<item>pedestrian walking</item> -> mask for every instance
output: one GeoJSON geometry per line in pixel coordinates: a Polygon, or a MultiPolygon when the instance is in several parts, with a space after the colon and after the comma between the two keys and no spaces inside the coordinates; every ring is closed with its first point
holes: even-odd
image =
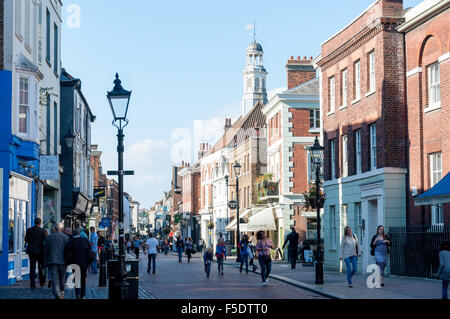
{"type": "Polygon", "coordinates": [[[86,239],[88,239],[88,237],[81,226],[77,223],[75,225],[75,229],[79,229],[80,231],[80,236],[86,239]]]}
{"type": "Polygon", "coordinates": [[[93,227],[90,227],[90,237],[89,241],[91,245],[91,248],[95,256],[95,257],[91,264],[91,273],[94,274],[98,274],[97,266],[97,262],[98,242],[98,236],[96,232],[95,231],[95,227],[91,226],[93,227]]]}
{"type": "Polygon", "coordinates": [[[45,246],[44,257],[46,265],[48,265],[49,273],[50,271],[52,281],[53,293],[56,299],[64,299],[64,292],[65,284],[64,279],[66,271],[65,256],[65,250],[66,246],[69,241],[69,237],[63,233],[63,224],[59,222],[56,226],[56,232],[49,235],[45,240],[45,246]]]}
{"type": "Polygon", "coordinates": [[[385,234],[383,225],[379,225],[377,228],[376,235],[373,236],[370,244],[371,250],[371,255],[375,257],[376,264],[380,267],[380,282],[381,286],[384,286],[384,271],[388,261],[389,248],[391,245],[391,238],[385,234]]]}
{"type": "Polygon", "coordinates": [[[100,231],[97,231],[98,241],[97,246],[98,244],[98,249],[99,251],[104,248],[105,242],[105,237],[103,236],[102,235],[100,231]]]}
{"type": "Polygon", "coordinates": [[[181,237],[181,235],[179,235],[176,242],[175,246],[178,254],[179,259],[179,263],[182,263],[182,254],[185,247],[184,243],[181,237]]]}
{"type": "Polygon", "coordinates": [[[190,260],[192,256],[193,248],[193,242],[191,238],[190,237],[186,237],[185,240],[185,246],[186,254],[188,259],[188,263],[190,263],[190,260]]]}
{"type": "Polygon", "coordinates": [[[112,239],[112,235],[107,235],[105,243],[106,257],[106,259],[107,261],[114,258],[114,243],[112,239]]]}
{"type": "Polygon", "coordinates": [[[169,244],[168,240],[166,238],[163,243],[163,251],[165,255],[167,255],[170,247],[169,244]]]}
{"type": "Polygon", "coordinates": [[[86,299],[86,286],[87,270],[89,266],[92,262],[95,257],[95,255],[91,248],[90,242],[86,238],[81,237],[81,233],[80,229],[75,229],[73,233],[73,238],[67,243],[66,250],[66,264],[70,265],[75,264],[80,267],[81,283],[80,288],[75,288],[76,298],[79,299],[86,299]]]}
{"type": "Polygon", "coordinates": [[[213,256],[212,250],[211,248],[207,248],[203,256],[205,271],[208,277],[210,276],[211,264],[212,264],[213,256]]]}
{"type": "Polygon", "coordinates": [[[251,234],[249,238],[249,243],[254,257],[256,254],[256,249],[257,239],[254,233],[255,232],[251,232],[251,234]]]}
{"type": "Polygon", "coordinates": [[[136,259],[139,259],[139,255],[140,249],[141,241],[139,237],[140,236],[136,236],[135,240],[134,241],[134,250],[136,257],[136,259]]]}
{"type": "Polygon", "coordinates": [[[157,249],[159,245],[159,243],[157,239],[153,237],[153,233],[149,233],[149,237],[146,243],[148,248],[148,264],[147,273],[151,273],[150,272],[152,268],[151,266],[153,265],[153,275],[155,274],[156,268],[156,261],[157,249]]]}
{"type": "Polygon", "coordinates": [[[45,229],[41,228],[42,220],[39,218],[35,218],[35,226],[34,226],[26,230],[25,242],[27,243],[26,252],[28,254],[30,263],[30,288],[35,290],[36,266],[36,262],[38,265],[38,274],[40,286],[43,287],[45,284],[46,280],[44,262],[44,243],[46,236],[45,229]]]}
{"type": "Polygon", "coordinates": [[[126,247],[127,253],[129,254],[131,250],[132,246],[131,240],[129,239],[128,239],[126,247]]]}
{"type": "Polygon", "coordinates": [[[218,270],[219,274],[224,275],[224,268],[223,263],[226,258],[227,253],[226,250],[226,246],[225,246],[223,238],[219,238],[218,243],[216,246],[216,255],[218,266],[218,270]]]}
{"type": "Polygon", "coordinates": [[[257,268],[257,267],[254,263],[254,256],[252,250],[252,249],[249,244],[249,246],[247,248],[248,255],[249,261],[249,265],[253,267],[253,272],[255,272],[257,268]]]}
{"type": "Polygon", "coordinates": [[[73,238],[72,230],[69,228],[64,228],[66,229],[62,232],[65,234],[69,237],[69,240],[73,238]]]}
{"type": "MultiPolygon", "coordinates": [[[[52,286],[53,282],[51,278],[51,274],[46,263],[45,256],[44,257],[44,263],[46,271],[46,272],[48,275],[48,288],[52,288],[52,286]]],[[[50,231],[51,233],[55,233],[56,231],[56,225],[55,225],[51,227],[50,231]]],[[[45,249],[46,243],[44,240],[44,256],[45,254],[45,249]]],[[[46,238],[49,235],[47,231],[46,232],[46,238]]]]}
{"type": "Polygon", "coordinates": [[[443,241],[441,244],[441,250],[439,254],[439,266],[437,275],[442,281],[442,299],[448,299],[448,289],[450,281],[450,241],[443,241]]]}
{"type": "Polygon", "coordinates": [[[270,239],[268,239],[264,231],[259,231],[257,234],[257,239],[256,250],[258,255],[258,259],[261,269],[262,285],[265,287],[268,281],[268,277],[271,271],[272,263],[270,251],[274,248],[273,244],[270,239]]]}
{"type": "Polygon", "coordinates": [[[357,270],[357,261],[359,256],[361,256],[361,252],[358,240],[355,234],[353,234],[350,226],[346,226],[344,229],[344,235],[341,241],[340,250],[340,260],[344,260],[347,268],[347,277],[348,287],[351,288],[353,287],[352,282],[352,278],[357,270]]]}
{"type": "Polygon", "coordinates": [[[283,251],[288,242],[289,243],[288,250],[288,259],[291,265],[291,269],[295,269],[298,254],[299,240],[299,235],[296,231],[294,226],[291,229],[291,233],[287,236],[282,248],[283,248],[283,251]]]}
{"type": "Polygon", "coordinates": [[[242,269],[245,262],[246,271],[246,274],[248,274],[248,257],[249,257],[248,253],[249,245],[248,236],[245,234],[244,234],[241,241],[240,241],[239,245],[241,261],[240,264],[240,273],[242,273],[242,269]]]}

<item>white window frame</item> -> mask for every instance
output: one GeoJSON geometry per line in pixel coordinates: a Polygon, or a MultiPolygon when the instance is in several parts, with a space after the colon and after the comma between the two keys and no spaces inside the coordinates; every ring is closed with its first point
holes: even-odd
{"type": "Polygon", "coordinates": [[[361,97],[360,92],[361,88],[360,77],[360,62],[359,60],[354,63],[355,73],[354,72],[355,80],[354,78],[355,84],[355,101],[356,101],[360,100],[361,97]]]}
{"type": "Polygon", "coordinates": [[[431,64],[427,67],[428,81],[428,101],[429,107],[435,106],[439,104],[441,100],[440,93],[440,66],[439,62],[434,62],[436,63],[431,64]]]}
{"type": "Polygon", "coordinates": [[[342,177],[347,177],[348,175],[348,137],[347,135],[343,135],[342,138],[342,158],[343,162],[342,173],[342,177]]]}
{"type": "Polygon", "coordinates": [[[344,69],[342,72],[342,107],[346,107],[347,105],[347,94],[348,84],[347,69],[344,69]]]}
{"type": "Polygon", "coordinates": [[[355,144],[356,164],[356,174],[358,174],[362,173],[362,157],[361,138],[361,130],[357,130],[355,133],[355,144]]]}
{"type": "Polygon", "coordinates": [[[373,51],[369,53],[369,93],[375,92],[375,52],[373,51]]]}
{"type": "Polygon", "coordinates": [[[335,149],[335,141],[334,139],[330,141],[330,148],[331,166],[331,179],[335,179],[336,177],[336,166],[335,149]]]}
{"type": "Polygon", "coordinates": [[[17,136],[26,139],[37,139],[39,115],[38,116],[37,86],[37,82],[33,73],[29,72],[20,71],[16,71],[16,86],[17,84],[16,93],[16,108],[15,112],[16,120],[16,127],[15,131],[17,136]],[[27,115],[27,132],[20,132],[20,105],[21,107],[20,98],[20,86],[21,78],[26,78],[28,81],[28,96],[27,115]]]}
{"type": "MultiPolygon", "coordinates": [[[[442,152],[437,152],[435,153],[429,154],[430,172],[430,188],[439,182],[442,178],[442,152]]],[[[432,225],[444,225],[443,214],[443,209],[442,205],[431,205],[432,219],[432,225]]]]}
{"type": "Polygon", "coordinates": [[[310,109],[310,130],[315,130],[320,129],[320,109],[310,109]],[[313,120],[313,124],[311,127],[311,120],[313,120]],[[311,114],[312,112],[312,116],[311,118],[311,114]],[[319,124],[319,126],[316,125],[319,124]]]}
{"type": "Polygon", "coordinates": [[[329,93],[330,91],[329,98],[329,112],[331,113],[335,111],[335,102],[336,98],[335,85],[335,76],[333,76],[329,78],[329,93]]]}
{"type": "Polygon", "coordinates": [[[377,156],[376,137],[376,124],[372,124],[371,126],[370,124],[370,162],[371,170],[375,170],[377,167],[377,156]]]}

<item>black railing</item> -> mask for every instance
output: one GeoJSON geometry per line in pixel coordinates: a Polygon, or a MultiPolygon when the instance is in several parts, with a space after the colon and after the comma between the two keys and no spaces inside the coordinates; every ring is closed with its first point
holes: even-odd
{"type": "Polygon", "coordinates": [[[441,242],[445,240],[450,240],[450,225],[416,225],[418,226],[396,227],[390,227],[389,231],[392,241],[392,245],[390,249],[390,267],[392,275],[398,275],[416,277],[423,277],[432,279],[436,278],[436,274],[439,266],[439,254],[441,242]]]}

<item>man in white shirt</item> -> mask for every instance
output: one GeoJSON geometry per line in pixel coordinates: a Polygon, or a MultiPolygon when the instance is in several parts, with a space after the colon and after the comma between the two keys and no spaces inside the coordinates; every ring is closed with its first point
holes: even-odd
{"type": "Polygon", "coordinates": [[[149,237],[146,243],[147,243],[148,251],[148,266],[147,273],[150,273],[151,269],[151,264],[153,264],[153,274],[155,274],[156,264],[156,260],[157,248],[159,244],[157,239],[153,237],[153,233],[149,233],[149,237]]]}

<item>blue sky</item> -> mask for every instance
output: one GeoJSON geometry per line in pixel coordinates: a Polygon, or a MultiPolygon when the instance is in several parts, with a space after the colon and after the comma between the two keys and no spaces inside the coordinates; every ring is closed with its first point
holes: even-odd
{"type": "MultiPolygon", "coordinates": [[[[225,117],[237,118],[241,112],[242,74],[245,64],[245,50],[254,37],[246,27],[256,19],[257,40],[264,48],[264,65],[268,72],[267,83],[268,91],[286,87],[286,72],[284,67],[289,56],[317,56],[320,52],[320,44],[350,22],[371,4],[374,0],[266,1],[226,0],[176,0],[172,1],[134,0],[122,1],[100,0],[65,0],[63,8],[62,53],[63,67],[74,76],[82,79],[82,89],[97,119],[93,126],[92,144],[98,144],[103,153],[102,162],[104,171],[117,169],[116,130],[111,126],[112,116],[106,98],[106,91],[112,89],[115,71],[119,73],[124,89],[133,90],[129,112],[130,125],[125,129],[125,169],[135,169],[136,175],[125,178],[125,189],[147,209],[162,198],[162,191],[170,189],[171,165],[181,157],[172,155],[175,146],[180,144],[177,133],[184,133],[182,144],[192,151],[183,160],[193,163],[199,142],[214,142],[221,130],[225,117]],[[81,11],[80,28],[69,28],[66,22],[69,16],[66,10],[73,4],[78,5],[81,11]],[[194,134],[194,121],[197,128],[202,125],[201,135],[194,134]]],[[[421,0],[404,0],[404,7],[416,6],[421,0]]]]}

